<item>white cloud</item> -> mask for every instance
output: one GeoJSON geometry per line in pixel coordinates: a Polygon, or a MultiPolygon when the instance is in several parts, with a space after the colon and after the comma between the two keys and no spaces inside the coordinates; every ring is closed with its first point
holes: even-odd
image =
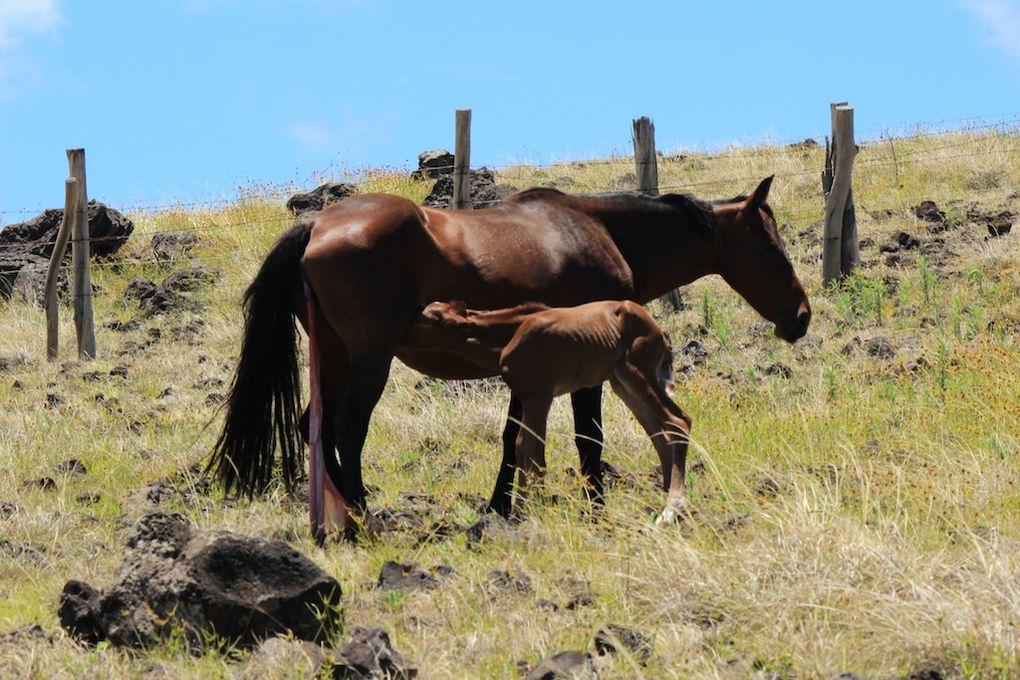
{"type": "Polygon", "coordinates": [[[0,0],[0,49],[16,47],[25,35],[34,34],[44,34],[56,28],[63,19],[56,0],[0,0]]]}
{"type": "Polygon", "coordinates": [[[962,0],[961,5],[975,15],[979,21],[986,40],[992,45],[1007,52],[1016,58],[1020,58],[1020,0],[962,0]]]}
{"type": "Polygon", "coordinates": [[[286,129],[287,134],[305,149],[321,150],[322,147],[330,145],[333,141],[334,135],[330,127],[324,124],[312,121],[303,120],[290,123],[286,129]]]}

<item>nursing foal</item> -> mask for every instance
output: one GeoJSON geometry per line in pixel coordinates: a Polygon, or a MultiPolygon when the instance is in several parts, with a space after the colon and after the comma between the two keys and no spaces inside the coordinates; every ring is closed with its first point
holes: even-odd
{"type": "Polygon", "coordinates": [[[455,354],[486,371],[497,372],[523,405],[522,425],[516,441],[516,464],[518,471],[518,512],[527,495],[527,483],[540,480],[546,466],[544,450],[548,415],[553,398],[608,381],[650,437],[661,460],[667,503],[656,523],[674,522],[685,503],[685,462],[692,419],[672,401],[672,353],[667,335],[643,307],[631,301],[601,301],[573,307],[553,308],[534,303],[493,311],[466,310],[464,302],[433,302],[424,308],[409,331],[408,341],[423,352],[434,351],[455,354]]]}

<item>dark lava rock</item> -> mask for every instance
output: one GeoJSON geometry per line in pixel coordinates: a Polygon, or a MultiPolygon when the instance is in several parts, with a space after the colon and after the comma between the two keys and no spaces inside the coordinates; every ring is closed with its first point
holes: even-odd
{"type": "Polygon", "coordinates": [[[916,237],[903,230],[896,235],[895,241],[902,249],[909,250],[920,248],[920,240],[916,237]]]}
{"type": "Polygon", "coordinates": [[[65,403],[65,398],[61,395],[57,393],[49,393],[46,395],[45,408],[50,409],[57,408],[65,403]]]}
{"type": "Polygon", "coordinates": [[[944,676],[942,672],[934,668],[922,668],[913,670],[906,675],[906,680],[943,680],[944,676]]]}
{"type": "MultiPolygon", "coordinates": [[[[49,264],[45,259],[40,258],[36,260],[27,261],[17,273],[12,285],[11,295],[18,299],[41,306],[45,306],[45,287],[49,264]]],[[[66,299],[70,290],[70,285],[67,278],[67,269],[63,267],[58,268],[56,290],[58,299],[66,299]]]]}
{"type": "Polygon", "coordinates": [[[200,240],[194,234],[186,232],[180,233],[162,233],[154,234],[151,241],[151,245],[154,258],[160,262],[170,262],[188,256],[200,240]]]}
{"type": "Polygon", "coordinates": [[[708,361],[709,355],[708,351],[704,344],[697,340],[690,340],[680,348],[679,353],[681,360],[680,371],[685,373],[693,370],[697,367],[704,364],[708,361]]]}
{"type": "MultiPolygon", "coordinates": [[[[493,173],[485,167],[478,170],[470,170],[470,199],[472,208],[486,208],[491,207],[513,193],[517,191],[516,187],[497,184],[493,173]]],[[[430,192],[421,203],[426,206],[448,208],[453,206],[453,175],[444,175],[438,179],[430,192]]]]}
{"type": "Polygon", "coordinates": [[[784,379],[788,379],[792,377],[793,372],[791,368],[781,363],[773,363],[762,368],[762,371],[765,376],[776,377],[784,379]]]}
{"type": "Polygon", "coordinates": [[[159,285],[152,294],[140,300],[139,308],[150,317],[157,314],[190,311],[197,311],[200,307],[197,302],[186,296],[159,285]]]}
{"type": "Polygon", "coordinates": [[[599,655],[618,654],[623,648],[642,664],[646,662],[651,655],[652,650],[650,642],[646,636],[639,632],[625,627],[610,623],[597,631],[594,637],[594,644],[599,655]]]}
{"type": "Polygon", "coordinates": [[[126,300],[132,300],[141,301],[153,295],[159,287],[156,283],[143,277],[135,277],[130,281],[125,289],[123,296],[126,300]]]}
{"type": "Polygon", "coordinates": [[[128,366],[122,364],[117,366],[110,370],[109,375],[113,377],[118,377],[127,378],[128,374],[128,366]]]}
{"type": "Polygon", "coordinates": [[[417,170],[413,171],[410,176],[412,180],[437,179],[443,175],[448,175],[453,173],[455,156],[445,149],[434,150],[422,152],[418,157],[419,166],[417,170]]]}
{"type": "Polygon", "coordinates": [[[207,268],[200,264],[195,264],[173,272],[164,279],[161,285],[165,289],[180,293],[185,292],[191,292],[215,283],[219,276],[218,272],[207,268]]]}
{"type": "Polygon", "coordinates": [[[68,459],[56,465],[54,470],[59,474],[79,478],[87,477],[88,470],[84,463],[77,459],[68,459]]]}
{"type": "Polygon", "coordinates": [[[19,512],[20,508],[16,502],[12,501],[4,501],[0,503],[0,519],[8,519],[19,512]]]}
{"type": "Polygon", "coordinates": [[[427,572],[422,570],[413,564],[404,564],[393,561],[388,561],[382,566],[378,580],[378,587],[384,591],[402,590],[409,591],[424,589],[429,590],[436,588],[441,584],[441,580],[453,576],[455,572],[452,567],[441,565],[433,568],[427,572]]]}
{"type": "Polygon", "coordinates": [[[404,531],[419,529],[423,526],[425,521],[423,517],[414,511],[408,510],[400,510],[388,508],[383,508],[374,512],[376,518],[380,523],[380,529],[385,532],[404,531]]]}
{"type": "Polygon", "coordinates": [[[308,212],[320,210],[329,205],[340,201],[357,192],[356,186],[337,182],[325,182],[312,191],[295,193],[286,202],[286,208],[296,215],[308,212]]]}
{"type": "Polygon", "coordinates": [[[133,331],[138,329],[142,326],[141,321],[134,319],[125,322],[115,319],[105,323],[104,327],[117,332],[123,333],[133,331]]]}
{"type": "Polygon", "coordinates": [[[106,639],[116,645],[137,647],[152,644],[168,633],[183,632],[189,644],[200,650],[210,640],[204,633],[214,631],[222,642],[251,646],[261,639],[290,632],[295,638],[316,641],[334,633],[339,623],[341,586],[303,555],[282,541],[243,537],[226,532],[201,532],[193,529],[182,516],[152,512],[138,522],[128,543],[128,552],[113,581],[103,592],[75,579],[66,584],[60,599],[59,616],[62,626],[80,640],[91,643],[106,639]]]}
{"type": "Polygon", "coordinates": [[[979,225],[985,226],[991,237],[997,237],[1005,235],[1011,231],[1016,214],[1008,210],[1002,210],[987,212],[980,209],[974,203],[967,208],[966,217],[967,221],[979,225]]]}
{"type": "Polygon", "coordinates": [[[877,336],[868,340],[866,344],[866,351],[869,356],[880,359],[892,359],[896,353],[895,347],[889,338],[882,336],[877,336]]]}
{"type": "Polygon", "coordinates": [[[0,538],[0,557],[22,560],[35,565],[43,564],[45,561],[44,550],[24,542],[14,543],[6,539],[0,538]]]}
{"type": "Polygon", "coordinates": [[[36,489],[36,490],[49,491],[55,490],[57,487],[55,480],[49,477],[44,477],[36,479],[28,480],[22,483],[22,488],[27,490],[36,489]]]}
{"type": "Polygon", "coordinates": [[[778,496],[781,490],[779,482],[772,477],[767,475],[761,477],[753,486],[752,491],[756,496],[764,498],[774,498],[778,496]]]}
{"type": "Polygon", "coordinates": [[[101,501],[101,494],[94,492],[88,492],[86,493],[80,494],[76,497],[76,501],[83,505],[95,505],[101,501]]]}
{"type": "MultiPolygon", "coordinates": [[[[8,225],[0,231],[0,298],[9,297],[22,268],[29,265],[41,270],[44,276],[56,239],[63,216],[63,209],[48,209],[26,222],[8,225]]],[[[88,204],[88,216],[90,239],[90,256],[94,258],[112,255],[126,242],[135,227],[130,220],[117,211],[93,200],[88,204]]],[[[72,248],[68,247],[66,257],[70,258],[72,248]]]]}
{"type": "Polygon", "coordinates": [[[544,659],[526,676],[526,680],[595,680],[597,676],[591,655],[585,652],[577,651],[565,651],[550,656],[544,659]]]}
{"type": "Polygon", "coordinates": [[[417,677],[417,668],[412,665],[398,652],[394,649],[387,633],[379,628],[366,628],[355,626],[351,632],[351,639],[342,645],[339,651],[339,657],[333,664],[333,678],[341,679],[362,680],[385,678],[403,680],[417,677]]]}
{"type": "Polygon", "coordinates": [[[525,574],[513,574],[506,570],[492,569],[487,572],[487,585],[489,589],[499,591],[512,591],[524,595],[531,594],[533,590],[530,578],[525,574]]]}
{"type": "Polygon", "coordinates": [[[512,531],[512,527],[508,520],[496,514],[486,514],[477,522],[466,530],[467,541],[468,545],[476,544],[494,537],[501,534],[506,534],[512,531]]]}
{"type": "Polygon", "coordinates": [[[937,225],[944,226],[948,226],[947,216],[943,211],[939,210],[936,204],[932,201],[926,200],[917,205],[912,207],[911,209],[915,216],[924,221],[937,225]]]}

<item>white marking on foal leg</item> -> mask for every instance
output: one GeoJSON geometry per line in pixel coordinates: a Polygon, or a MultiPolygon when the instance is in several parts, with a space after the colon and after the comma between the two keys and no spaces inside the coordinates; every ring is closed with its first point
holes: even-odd
{"type": "Polygon", "coordinates": [[[678,523],[687,512],[686,503],[684,497],[675,497],[667,500],[666,506],[655,521],[656,526],[678,523]]]}

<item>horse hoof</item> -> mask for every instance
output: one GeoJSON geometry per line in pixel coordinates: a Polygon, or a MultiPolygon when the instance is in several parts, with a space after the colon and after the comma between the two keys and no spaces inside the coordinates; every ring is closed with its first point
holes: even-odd
{"type": "Polygon", "coordinates": [[[688,513],[686,506],[683,500],[678,500],[669,501],[666,506],[655,521],[655,526],[661,526],[680,523],[688,513]]]}

